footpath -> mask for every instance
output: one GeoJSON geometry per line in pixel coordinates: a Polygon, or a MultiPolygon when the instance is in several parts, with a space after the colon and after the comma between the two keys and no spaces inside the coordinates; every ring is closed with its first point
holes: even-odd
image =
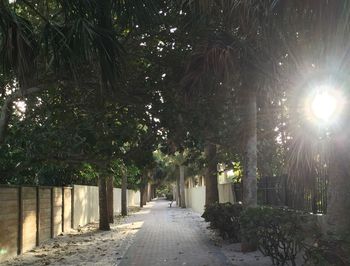
{"type": "Polygon", "coordinates": [[[164,200],[155,200],[150,202],[140,210],[138,209],[126,217],[115,217],[115,223],[111,225],[111,231],[98,231],[98,223],[90,224],[82,228],[70,232],[48,241],[42,245],[22,255],[0,264],[1,265],[21,266],[26,265],[52,265],[59,266],[63,265],[86,266],[169,266],[223,266],[227,265],[242,266],[271,266],[270,258],[263,256],[259,251],[243,254],[240,250],[240,244],[227,243],[220,238],[215,231],[208,229],[209,224],[204,221],[198,214],[189,209],[184,209],[174,206],[169,209],[169,202],[164,200]]]}
{"type": "Polygon", "coordinates": [[[198,225],[196,218],[191,211],[175,207],[169,208],[168,201],[162,200],[158,200],[152,202],[143,210],[133,216],[133,223],[142,223],[141,228],[135,236],[133,242],[124,255],[120,265],[123,266],[146,266],[150,265],[154,266],[163,265],[187,265],[191,266],[232,265],[226,257],[221,251],[219,247],[214,244],[203,231],[202,227],[198,225]]]}

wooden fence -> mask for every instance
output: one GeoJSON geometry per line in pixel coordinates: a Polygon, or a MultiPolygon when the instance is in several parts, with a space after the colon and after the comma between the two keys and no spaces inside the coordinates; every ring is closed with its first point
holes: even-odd
{"type": "MultiPolygon", "coordinates": [[[[44,241],[53,238],[62,233],[94,221],[98,221],[98,188],[91,186],[60,187],[22,186],[16,186],[0,185],[0,262],[17,255],[32,249],[44,241]]],[[[140,197],[139,192],[132,191],[128,191],[128,205],[138,205],[140,197]]],[[[114,199],[115,212],[119,211],[121,202],[120,198],[116,197],[114,199]]],[[[121,190],[114,188],[114,195],[121,190]]]]}
{"type": "Polygon", "coordinates": [[[21,253],[28,251],[47,239],[55,237],[61,233],[71,229],[72,221],[72,187],[42,187],[0,186],[0,199],[1,203],[0,214],[0,261],[21,253]]]}

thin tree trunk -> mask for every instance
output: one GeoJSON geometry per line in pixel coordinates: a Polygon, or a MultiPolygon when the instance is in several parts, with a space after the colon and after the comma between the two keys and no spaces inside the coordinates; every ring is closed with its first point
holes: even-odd
{"type": "Polygon", "coordinates": [[[147,200],[148,194],[147,196],[148,192],[147,194],[148,190],[148,185],[147,182],[144,186],[144,191],[142,201],[143,201],[143,205],[146,205],[147,204],[147,200]]]}
{"type": "Polygon", "coordinates": [[[126,174],[123,174],[122,179],[121,197],[121,214],[122,216],[126,216],[127,214],[127,178],[126,174]]]}
{"type": "Polygon", "coordinates": [[[180,177],[181,176],[177,175],[176,185],[177,199],[176,203],[178,207],[181,206],[181,201],[180,186],[180,177]]]}
{"type": "Polygon", "coordinates": [[[182,165],[180,165],[179,168],[179,175],[180,193],[180,207],[182,208],[186,208],[185,195],[185,167],[182,165]]]}
{"type": "Polygon", "coordinates": [[[140,191],[140,207],[143,208],[143,204],[144,190],[143,186],[141,186],[140,191]]]}
{"type": "Polygon", "coordinates": [[[150,202],[152,198],[152,192],[151,185],[149,182],[147,185],[147,202],[150,202]]]}
{"type": "Polygon", "coordinates": [[[108,209],[107,190],[106,178],[105,174],[101,174],[99,178],[99,219],[100,217],[99,224],[99,229],[102,230],[106,231],[110,230],[110,228],[108,216],[108,209]]]}
{"type": "Polygon", "coordinates": [[[109,176],[107,179],[107,188],[108,208],[108,215],[109,223],[113,223],[114,221],[114,214],[113,205],[114,207],[113,200],[113,176],[109,176]]]}
{"type": "Polygon", "coordinates": [[[256,96],[256,92],[247,92],[247,101],[246,110],[247,114],[246,121],[246,132],[247,140],[245,150],[245,168],[244,166],[245,174],[243,180],[243,204],[247,207],[257,207],[257,117],[256,96]]]}
{"type": "Polygon", "coordinates": [[[218,187],[217,174],[217,166],[216,149],[216,145],[211,143],[207,142],[205,149],[205,153],[207,161],[207,166],[205,174],[205,178],[206,194],[205,204],[208,205],[217,202],[219,202],[218,187]]]}
{"type": "Polygon", "coordinates": [[[177,183],[173,184],[172,185],[172,191],[173,197],[173,201],[177,201],[176,185],[176,184],[177,183]]]}

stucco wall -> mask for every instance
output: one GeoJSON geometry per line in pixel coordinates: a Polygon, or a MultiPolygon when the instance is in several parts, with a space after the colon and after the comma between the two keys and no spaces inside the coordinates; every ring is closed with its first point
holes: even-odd
{"type": "Polygon", "coordinates": [[[113,191],[113,207],[114,213],[120,213],[121,211],[121,189],[119,188],[114,188],[113,191]]]}
{"type": "MultiPolygon", "coordinates": [[[[204,212],[205,204],[205,186],[200,186],[198,187],[193,187],[187,188],[185,189],[186,207],[189,208],[198,213],[201,214],[204,212]]],[[[222,203],[229,202],[233,203],[234,201],[233,195],[231,187],[231,183],[227,184],[219,184],[218,186],[219,198],[219,202],[222,203]]]]}
{"type": "Polygon", "coordinates": [[[226,184],[219,184],[218,187],[219,197],[219,201],[220,203],[224,203],[229,202],[234,203],[234,199],[231,186],[232,186],[232,183],[228,183],[226,184]]]}
{"type": "Polygon", "coordinates": [[[74,185],[74,209],[73,228],[78,228],[79,226],[83,226],[89,223],[98,221],[99,217],[99,195],[97,186],[88,186],[74,185]]]}
{"type": "MultiPolygon", "coordinates": [[[[91,222],[97,222],[99,218],[99,195],[97,186],[86,186],[74,185],[74,228],[77,228],[79,226],[83,226],[91,222]]],[[[113,188],[113,208],[115,215],[121,212],[121,188],[113,188]]],[[[138,206],[140,201],[140,191],[127,190],[127,200],[128,206],[138,206]]]]}
{"type": "Polygon", "coordinates": [[[194,211],[200,214],[202,214],[204,211],[205,199],[205,186],[201,186],[199,187],[194,187],[185,189],[186,207],[190,208],[194,211]]]}

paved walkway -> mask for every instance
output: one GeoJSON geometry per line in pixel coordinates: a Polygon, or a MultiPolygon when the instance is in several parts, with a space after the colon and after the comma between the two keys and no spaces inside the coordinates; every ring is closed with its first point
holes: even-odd
{"type": "Polygon", "coordinates": [[[207,266],[232,265],[218,247],[209,241],[208,236],[204,234],[193,215],[188,210],[174,207],[169,209],[168,201],[162,200],[158,200],[147,204],[145,208],[135,215],[131,217],[130,222],[140,224],[141,227],[135,236],[130,246],[124,255],[119,265],[124,266],[147,266],[170,265],[207,266]]]}

